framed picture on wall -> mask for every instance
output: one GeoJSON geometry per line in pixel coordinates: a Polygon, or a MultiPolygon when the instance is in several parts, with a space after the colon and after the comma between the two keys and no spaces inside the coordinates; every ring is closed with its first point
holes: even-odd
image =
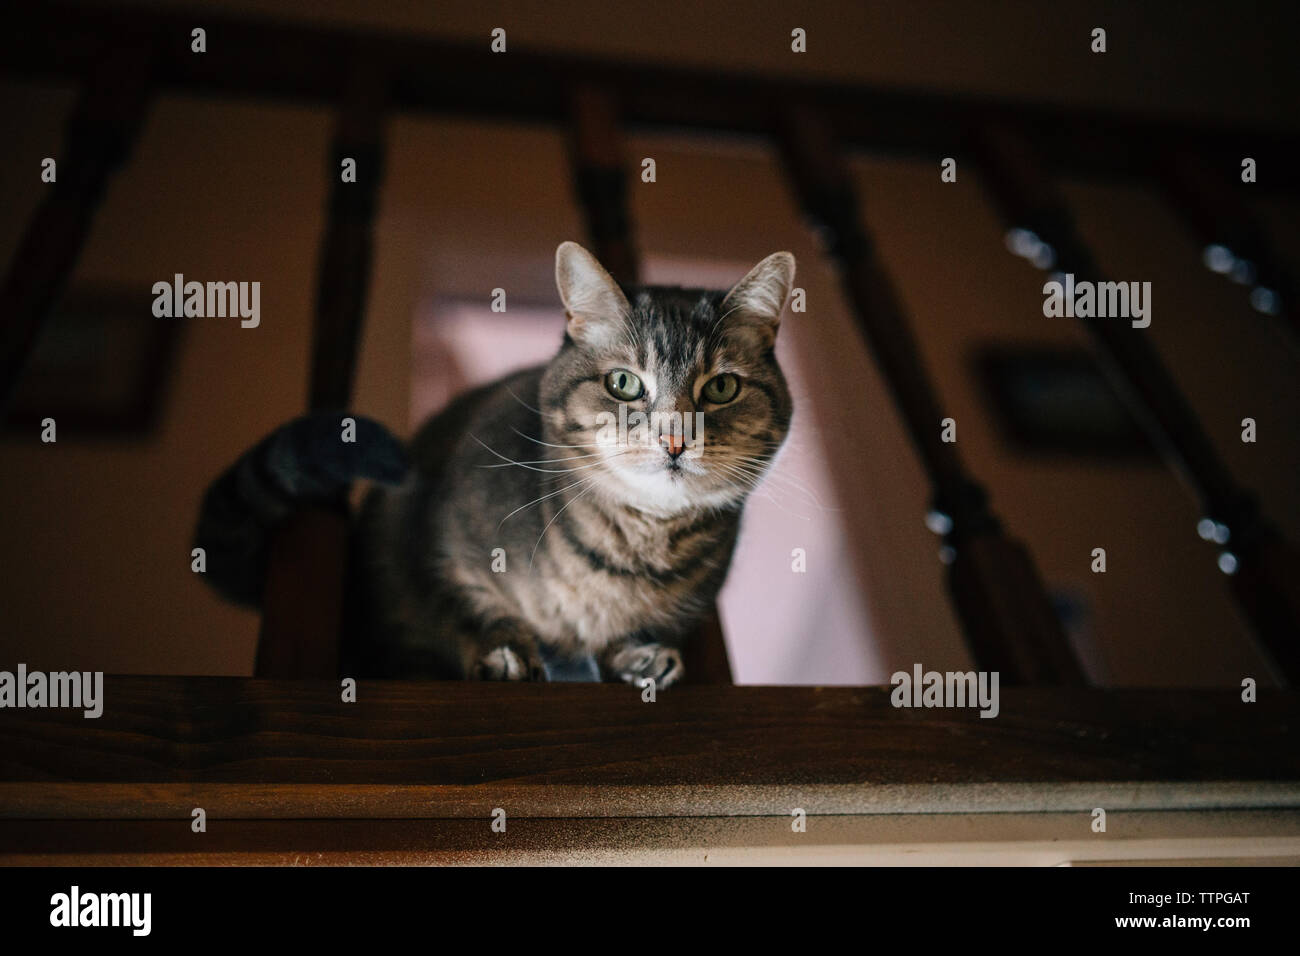
{"type": "Polygon", "coordinates": [[[1012,344],[985,346],[973,358],[976,373],[998,429],[1008,446],[1019,454],[1085,457],[1159,464],[1154,447],[1103,374],[1095,360],[1087,350],[1012,344]]]}
{"type": "Polygon", "coordinates": [[[137,287],[86,284],[72,287],[53,310],[23,372],[3,419],[6,432],[38,427],[43,418],[55,418],[61,435],[137,437],[148,434],[157,425],[165,395],[168,373],[181,333],[181,323],[154,317],[149,300],[137,287]]]}

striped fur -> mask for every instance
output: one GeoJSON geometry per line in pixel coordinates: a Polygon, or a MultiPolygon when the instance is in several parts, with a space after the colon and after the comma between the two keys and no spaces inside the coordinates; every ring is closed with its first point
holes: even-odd
{"type": "Polygon", "coordinates": [[[633,681],[652,676],[662,688],[683,676],[679,647],[712,605],[730,564],[745,500],[787,434],[793,406],[772,347],[793,276],[794,260],[787,252],[768,257],[727,293],[664,287],[621,288],[582,247],[567,242],[557,251],[557,283],[569,318],[564,342],[553,360],[462,395],[418,432],[408,450],[412,466],[400,484],[373,488],[357,522],[354,642],[349,665],[356,674],[521,680],[543,678],[543,659],[594,654],[604,679],[633,681]],[[624,404],[627,411],[703,413],[704,436],[698,457],[673,456],[671,439],[626,443],[603,428],[624,404]],[[624,403],[610,393],[605,377],[617,368],[632,371],[644,382],[644,394],[624,403]],[[702,386],[722,372],[739,377],[739,393],[725,404],[706,401],[702,386]]]}
{"type": "Polygon", "coordinates": [[[318,413],[286,424],[258,443],[210,486],[202,502],[194,543],[206,553],[206,580],[227,599],[250,607],[261,604],[270,531],[305,504],[342,508],[349,485],[359,479],[390,483],[401,481],[408,469],[406,454],[399,441],[373,420],[355,416],[355,441],[343,441],[342,414],[318,413]]]}

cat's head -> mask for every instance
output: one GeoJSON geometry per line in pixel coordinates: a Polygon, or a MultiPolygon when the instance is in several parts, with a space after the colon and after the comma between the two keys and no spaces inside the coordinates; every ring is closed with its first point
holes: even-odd
{"type": "Polygon", "coordinates": [[[557,249],[556,279],[567,316],[566,341],[542,378],[541,401],[546,433],[555,455],[583,468],[572,476],[597,479],[587,485],[606,498],[661,514],[740,503],[762,475],[787,434],[792,410],[790,393],[773,351],[779,323],[794,278],[795,260],[789,252],[777,252],[764,259],[727,292],[652,286],[622,288],[586,249],[567,241],[557,249]]]}

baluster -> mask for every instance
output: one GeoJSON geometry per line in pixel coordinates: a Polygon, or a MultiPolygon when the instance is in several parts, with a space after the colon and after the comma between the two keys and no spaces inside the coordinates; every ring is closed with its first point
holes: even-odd
{"type": "MultiPolygon", "coordinates": [[[[318,271],[309,393],[310,410],[345,410],[350,403],[372,257],[372,225],[383,165],[383,124],[389,84],[382,65],[358,56],[349,65],[327,172],[332,185],[318,271]],[[342,159],[356,160],[356,182],[342,182],[342,159]]],[[[349,508],[345,497],[331,506],[302,509],[272,535],[255,672],[260,677],[335,677],[338,673],[347,571],[349,508]]]]}
{"type": "MultiPolygon", "coordinates": [[[[631,222],[627,204],[627,178],[617,120],[618,106],[613,94],[588,86],[579,86],[573,90],[571,104],[571,150],[576,190],[585,218],[594,253],[614,278],[622,284],[636,284],[639,274],[639,263],[631,237],[631,222]]],[[[686,643],[683,650],[686,680],[692,683],[732,683],[732,675],[719,616],[715,607],[695,635],[686,643]]]]}
{"type": "MultiPolygon", "coordinates": [[[[1257,499],[1235,481],[1143,330],[1116,318],[1079,317],[1097,351],[1102,368],[1169,463],[1200,500],[1205,516],[1197,525],[1201,536],[1221,546],[1218,565],[1230,577],[1231,589],[1278,670],[1278,677],[1293,684],[1300,680],[1300,554],[1261,513],[1257,499]]],[[[1076,275],[1076,281],[1100,281],[1100,270],[1076,229],[1068,207],[1042,169],[1029,144],[1016,131],[990,126],[976,137],[992,192],[1010,226],[1028,229],[1054,250],[1055,270],[1076,275]]]]}
{"type": "Polygon", "coordinates": [[[6,406],[31,351],[37,343],[45,323],[84,246],[112,172],[127,159],[143,124],[149,99],[153,45],[147,38],[117,46],[105,51],[87,77],[68,124],[63,155],[56,157],[56,181],[52,184],[40,183],[37,169],[30,170],[32,188],[49,190],[23,235],[0,289],[0,412],[6,406]]]}
{"type": "Polygon", "coordinates": [[[927,523],[944,538],[949,588],[974,658],[981,669],[999,671],[1005,683],[1084,684],[1085,680],[1027,549],[1006,534],[987,504],[985,492],[967,473],[953,444],[941,441],[943,414],[896,293],[861,219],[855,189],[835,138],[822,117],[809,107],[778,105],[778,138],[788,173],[806,212],[818,227],[837,265],[859,328],[873,352],[934,487],[934,506],[927,523]]]}

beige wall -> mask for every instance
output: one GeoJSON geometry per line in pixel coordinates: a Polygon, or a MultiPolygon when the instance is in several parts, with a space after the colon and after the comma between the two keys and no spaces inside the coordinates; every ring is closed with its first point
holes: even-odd
{"type": "MultiPolygon", "coordinates": [[[[0,495],[7,504],[0,546],[0,660],[127,673],[250,673],[257,618],[222,604],[189,572],[189,535],[201,490],[242,448],[303,408],[315,262],[323,219],[329,117],[322,111],[163,97],[154,109],[133,161],[115,181],[77,271],[77,280],[112,279],[147,286],[170,275],[262,281],[262,324],[252,331],[220,319],[188,320],[161,429],[153,439],[133,444],[19,441],[0,443],[0,495]]],[[[1196,507],[1168,472],[1148,467],[1034,463],[1006,455],[971,376],[969,349],[991,338],[1075,342],[1076,328],[1041,316],[1041,276],[1002,249],[1000,226],[971,170],[946,187],[931,166],[866,158],[855,164],[867,215],[921,338],[926,361],[959,428],[959,447],[1013,531],[1029,543],[1048,582],[1081,590],[1095,606],[1098,637],[1116,683],[1227,684],[1264,672],[1207,547],[1195,537],[1196,507]],[[1090,575],[1087,555],[1097,545],[1108,549],[1110,573],[1090,575]]],[[[750,147],[711,149],[672,137],[632,137],[629,152],[657,157],[660,182],[633,190],[634,214],[641,248],[663,256],[754,260],[780,246],[796,253],[822,360],[826,374],[843,383],[843,402],[815,409],[821,430],[846,444],[858,466],[837,475],[841,488],[861,490],[844,519],[868,546],[862,570],[890,661],[954,667],[965,660],[935,557],[936,541],[920,522],[929,494],[880,379],[842,306],[833,272],[821,259],[768,155],[750,147]]],[[[408,348],[412,314],[436,295],[486,296],[497,285],[527,298],[550,298],[553,246],[582,232],[570,198],[562,141],[547,131],[400,118],[390,126],[390,156],[355,407],[405,431],[409,392],[408,348]]],[[[1197,251],[1156,198],[1125,187],[1071,183],[1066,188],[1104,267],[1115,276],[1153,281],[1155,309],[1151,334],[1230,464],[1296,540],[1300,536],[1293,478],[1300,469],[1296,359],[1239,292],[1197,266],[1197,251]],[[1241,445],[1236,422],[1248,414],[1260,421],[1260,444],[1241,445]]],[[[848,16],[873,39],[868,57],[814,7],[812,41],[828,53],[801,70],[895,82],[1038,95],[1110,104],[1122,96],[1155,107],[1193,101],[1214,112],[1277,117],[1273,85],[1245,102],[1224,97],[1212,77],[1223,59],[1192,38],[1144,65],[1117,50],[1107,67],[1144,85],[1059,67],[1053,40],[1018,47],[1006,33],[982,32],[929,4],[907,30],[895,15],[856,10],[848,16]],[[1022,73],[995,68],[1021,57],[1022,73]]],[[[614,29],[598,7],[572,22],[533,16],[511,42],[777,69],[749,43],[787,15],[737,18],[739,7],[711,2],[614,29]]],[[[6,263],[39,196],[40,157],[58,154],[68,94],[6,84],[0,91],[10,144],[0,155],[0,255],[6,263]]],[[[414,6],[387,15],[449,36],[479,36],[491,14],[454,14],[436,24],[414,6]]],[[[1292,260],[1300,249],[1296,203],[1266,210],[1292,260]]],[[[324,4],[332,18],[367,19],[355,5],[324,4]]],[[[1117,6],[1110,16],[1130,25],[1149,15],[1117,6]]]]}

